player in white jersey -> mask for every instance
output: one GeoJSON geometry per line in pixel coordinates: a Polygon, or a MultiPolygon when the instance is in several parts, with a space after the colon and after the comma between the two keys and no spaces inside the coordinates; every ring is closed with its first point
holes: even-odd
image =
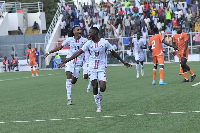
{"type": "Polygon", "coordinates": [[[140,39],[140,34],[139,31],[137,34],[137,38],[133,38],[132,41],[131,49],[132,51],[132,47],[134,44],[134,51],[135,55],[136,67],[137,74],[136,78],[139,78],[139,61],[141,65],[141,75],[144,76],[144,66],[143,62],[144,60],[145,54],[143,49],[146,49],[147,47],[145,39],[141,38],[140,39]]]}
{"type": "MultiPolygon", "coordinates": [[[[68,102],[67,103],[68,105],[72,105],[71,94],[71,90],[72,84],[75,84],[79,76],[79,73],[82,66],[84,54],[81,54],[79,57],[75,58],[71,61],[67,63],[66,63],[65,67],[65,71],[67,76],[66,82],[66,86],[68,102]]],[[[79,26],[75,26],[72,30],[73,34],[71,35],[74,37],[70,37],[65,40],[61,45],[55,48],[49,52],[44,55],[44,59],[45,58],[50,54],[60,50],[64,47],[68,45],[70,46],[70,51],[68,57],[72,56],[73,54],[81,49],[84,43],[88,41],[88,39],[81,37],[81,33],[82,33],[79,26]]]]}
{"type": "MultiPolygon", "coordinates": [[[[90,51],[85,51],[84,53],[84,57],[83,70],[83,77],[84,79],[88,79],[89,67],[89,61],[90,51]]],[[[89,79],[87,90],[88,94],[90,92],[91,84],[91,80],[89,79]]]]}
{"type": "Polygon", "coordinates": [[[89,31],[89,35],[91,39],[85,43],[81,50],[80,50],[74,54],[69,58],[68,58],[64,61],[61,62],[60,66],[62,66],[66,63],[74,59],[80,55],[85,51],[91,50],[90,51],[89,66],[89,70],[90,78],[92,81],[93,89],[93,93],[96,105],[97,105],[97,111],[95,112],[101,112],[101,108],[99,95],[100,91],[103,92],[105,91],[106,87],[106,79],[105,66],[106,60],[105,55],[107,50],[111,52],[113,56],[122,62],[125,66],[130,67],[131,65],[120,58],[118,54],[113,50],[111,44],[106,40],[102,38],[99,38],[98,34],[99,32],[98,28],[94,27],[91,27],[89,31]],[[100,90],[98,90],[98,81],[99,79],[100,86],[100,90]]]}

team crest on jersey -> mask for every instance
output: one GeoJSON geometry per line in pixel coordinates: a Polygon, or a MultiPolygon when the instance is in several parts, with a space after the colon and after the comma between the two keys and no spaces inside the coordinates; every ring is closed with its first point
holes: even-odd
{"type": "Polygon", "coordinates": [[[100,48],[103,48],[103,45],[100,45],[100,48]]]}

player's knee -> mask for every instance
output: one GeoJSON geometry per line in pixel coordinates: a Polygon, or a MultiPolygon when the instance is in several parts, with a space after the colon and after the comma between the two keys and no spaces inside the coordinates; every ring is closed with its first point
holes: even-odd
{"type": "Polygon", "coordinates": [[[154,65],[154,69],[157,69],[157,65],[154,65]]]}
{"type": "Polygon", "coordinates": [[[88,79],[88,74],[84,74],[84,79],[88,79]]]}
{"type": "Polygon", "coordinates": [[[184,68],[186,64],[186,62],[182,61],[181,62],[181,67],[183,67],[184,68]]]}
{"type": "Polygon", "coordinates": [[[136,64],[139,64],[139,60],[138,61],[137,59],[136,64]]]}
{"type": "Polygon", "coordinates": [[[164,65],[160,65],[160,68],[164,69],[164,65]]]}
{"type": "Polygon", "coordinates": [[[33,66],[31,66],[31,69],[33,69],[33,66]]]}
{"type": "Polygon", "coordinates": [[[103,92],[106,90],[106,86],[100,86],[100,91],[103,92]]]}
{"type": "Polygon", "coordinates": [[[72,79],[71,83],[74,84],[77,82],[77,79],[72,79]]]}

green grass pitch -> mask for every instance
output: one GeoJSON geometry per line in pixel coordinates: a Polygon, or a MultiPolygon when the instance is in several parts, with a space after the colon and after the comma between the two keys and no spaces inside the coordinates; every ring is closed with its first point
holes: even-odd
{"type": "Polygon", "coordinates": [[[199,122],[200,124],[200,113],[194,113],[189,111],[200,111],[200,85],[192,87],[193,84],[200,82],[199,62],[189,62],[191,69],[195,72],[197,76],[194,82],[186,83],[181,83],[183,76],[178,74],[179,70],[179,63],[173,63],[165,64],[164,75],[164,81],[169,84],[165,86],[159,86],[159,71],[157,71],[156,81],[157,85],[153,86],[151,85],[152,79],[152,64],[145,65],[145,76],[136,80],[136,73],[135,66],[127,69],[125,66],[107,67],[107,88],[103,95],[103,100],[101,101],[102,109],[102,113],[96,113],[96,107],[92,93],[93,92],[87,93],[86,90],[88,82],[82,78],[82,72],[80,73],[80,77],[75,85],[72,86],[72,94],[73,106],[67,106],[66,87],[65,88],[66,77],[63,69],[61,70],[55,70],[39,71],[39,75],[44,75],[37,77],[31,77],[30,72],[0,73],[0,132],[3,133],[91,133],[95,132],[102,133],[182,133],[196,133],[200,131],[199,122]],[[177,113],[173,114],[167,112],[188,112],[181,114],[177,113]],[[149,113],[163,113],[161,114],[147,114],[149,113]],[[62,119],[60,120],[48,120],[50,119],[62,119]],[[29,121],[27,122],[15,122],[17,121],[29,121]],[[145,114],[143,115],[132,115],[134,114],[145,114]],[[67,119],[69,118],[80,118],[78,119],[67,119]],[[35,120],[46,120],[44,121],[33,121],[35,120]],[[101,117],[103,116],[113,116],[111,117],[101,117]],[[84,118],[86,117],[93,117],[91,118],[84,118]]]}

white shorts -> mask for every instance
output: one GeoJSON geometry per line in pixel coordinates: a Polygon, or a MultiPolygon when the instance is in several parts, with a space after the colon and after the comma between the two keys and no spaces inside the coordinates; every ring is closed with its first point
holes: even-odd
{"type": "Polygon", "coordinates": [[[88,74],[89,71],[88,70],[89,68],[86,62],[85,64],[84,62],[83,67],[83,75],[88,74]]]}
{"type": "Polygon", "coordinates": [[[140,61],[144,61],[144,54],[135,54],[135,61],[139,60],[140,61]]]}
{"type": "Polygon", "coordinates": [[[78,66],[74,65],[72,61],[71,61],[67,63],[66,62],[65,68],[65,72],[69,71],[70,72],[71,72],[74,77],[79,78],[79,74],[81,69],[81,66],[78,66]]]}
{"type": "Polygon", "coordinates": [[[97,79],[99,81],[105,81],[106,83],[106,72],[104,71],[91,71],[90,70],[89,75],[91,81],[97,79]]]}

